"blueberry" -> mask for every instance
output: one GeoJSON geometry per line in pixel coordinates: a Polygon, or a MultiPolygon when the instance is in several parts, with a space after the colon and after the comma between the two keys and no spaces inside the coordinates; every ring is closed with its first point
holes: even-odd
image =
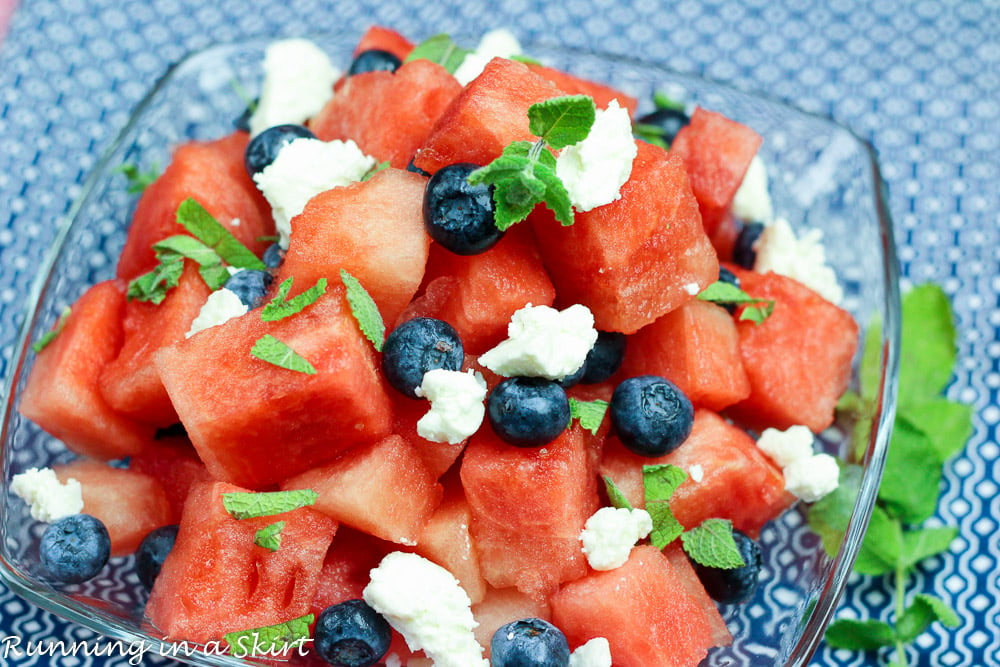
{"type": "Polygon", "coordinates": [[[246,148],[244,159],[245,168],[251,176],[258,174],[273,162],[282,148],[296,139],[301,138],[316,138],[310,130],[300,125],[288,124],[270,127],[251,139],[246,148]]]}
{"type": "Polygon", "coordinates": [[[593,384],[602,382],[610,378],[620,367],[624,357],[626,338],[624,334],[617,332],[598,331],[597,341],[588,354],[585,363],[585,372],[580,382],[586,384],[593,384]]]}
{"type": "Polygon", "coordinates": [[[557,381],[557,383],[565,389],[572,387],[580,383],[586,372],[586,360],[577,370],[557,381]]]}
{"type": "MultiPolygon", "coordinates": [[[[738,288],[740,287],[740,282],[737,276],[733,272],[726,268],[720,266],[718,281],[730,284],[738,288]]],[[[731,314],[735,314],[737,308],[737,304],[731,303],[719,303],[724,308],[731,314]]]]}
{"type": "Polygon", "coordinates": [[[490,645],[492,667],[565,667],[569,665],[570,652],[567,640],[563,633],[549,622],[536,618],[528,618],[515,621],[502,626],[493,634],[490,645]]]}
{"type": "Polygon", "coordinates": [[[42,536],[40,544],[40,557],[43,568],[50,576],[59,581],[69,583],[79,583],[95,577],[107,563],[110,556],[110,539],[108,531],[101,521],[90,515],[76,514],[58,520],[48,525],[42,536]]]}
{"type": "Polygon", "coordinates": [[[395,72],[403,62],[395,55],[387,51],[376,49],[372,49],[361,52],[357,55],[352,62],[348,70],[348,76],[369,72],[378,71],[384,71],[395,72]]]}
{"type": "Polygon", "coordinates": [[[387,621],[366,603],[359,599],[351,599],[335,605],[328,607],[319,614],[314,631],[314,649],[324,661],[336,667],[370,667],[378,663],[388,650],[391,642],[391,629],[387,621]]]}
{"type": "Polygon", "coordinates": [[[387,336],[382,351],[382,371],[389,384],[403,394],[412,398],[418,398],[414,391],[423,381],[424,373],[433,369],[459,370],[464,362],[464,349],[458,334],[447,322],[432,318],[420,317],[409,320],[398,327],[387,336]]]}
{"type": "Polygon", "coordinates": [[[263,262],[269,269],[277,269],[283,263],[285,252],[278,243],[272,243],[265,251],[262,257],[263,262]]]}
{"type": "Polygon", "coordinates": [[[609,410],[612,424],[625,447],[638,455],[652,458],[662,456],[673,451],[686,440],[691,431],[693,423],[693,406],[684,393],[670,381],[658,376],[646,375],[626,379],[616,387],[611,400],[609,410]]]}
{"type": "Polygon", "coordinates": [[[160,571],[164,561],[172,549],[176,539],[178,531],[178,525],[170,525],[157,528],[148,534],[141,542],[136,552],[135,560],[136,572],[140,582],[147,591],[152,589],[154,582],[160,571]]]}
{"type": "Polygon", "coordinates": [[[716,601],[725,604],[739,603],[748,600],[753,594],[756,588],[761,568],[761,549],[758,543],[740,531],[733,529],[733,536],[745,565],[735,569],[724,569],[709,567],[693,562],[694,568],[708,594],[716,601]]]}
{"type": "Polygon", "coordinates": [[[426,186],[423,207],[424,225],[431,238],[445,248],[458,255],[473,255],[481,253],[494,246],[505,233],[497,228],[493,218],[495,209],[490,186],[468,184],[467,176],[479,166],[469,163],[457,163],[442,168],[431,177],[426,186]]]}
{"type": "Polygon", "coordinates": [[[226,282],[224,287],[237,294],[243,304],[252,309],[257,307],[263,299],[273,278],[270,272],[263,270],[245,269],[232,275],[226,282]]]}
{"type": "Polygon", "coordinates": [[[734,263],[743,268],[752,270],[756,260],[756,251],[753,246],[760,237],[764,229],[764,224],[760,222],[751,222],[744,224],[737,237],[733,250],[733,259],[734,263]]]}
{"type": "Polygon", "coordinates": [[[541,378],[523,377],[513,377],[500,382],[492,391],[487,400],[487,412],[490,423],[496,435],[506,442],[519,447],[538,447],[552,441],[566,429],[570,419],[569,403],[565,391],[558,383],[541,378]]]}
{"type": "Polygon", "coordinates": [[[668,145],[673,143],[677,134],[682,128],[690,123],[690,118],[683,110],[671,108],[662,108],[656,110],[637,119],[635,123],[653,126],[660,129],[662,138],[668,145]]]}
{"type": "Polygon", "coordinates": [[[406,167],[406,171],[419,174],[426,177],[430,177],[430,173],[420,168],[415,165],[413,160],[411,159],[408,163],[406,167]]]}

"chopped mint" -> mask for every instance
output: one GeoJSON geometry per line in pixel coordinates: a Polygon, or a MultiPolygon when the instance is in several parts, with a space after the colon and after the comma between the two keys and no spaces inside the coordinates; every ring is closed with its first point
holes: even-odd
{"type": "Polygon", "coordinates": [[[271,626],[233,632],[225,634],[224,638],[230,648],[232,655],[236,657],[255,656],[262,656],[273,657],[284,651],[296,649],[304,645],[310,638],[309,629],[314,619],[313,613],[271,626]]]}
{"type": "Polygon", "coordinates": [[[162,251],[157,253],[158,265],[149,272],[134,279],[129,283],[126,295],[128,300],[136,300],[160,304],[170,289],[177,286],[183,272],[184,256],[171,251],[162,251]]]}
{"type": "Polygon", "coordinates": [[[573,95],[549,99],[532,105],[528,111],[530,131],[555,151],[577,143],[586,138],[596,119],[596,107],[593,99],[585,95],[573,95]]]}
{"type": "Polygon", "coordinates": [[[282,532],[286,524],[286,521],[279,521],[262,528],[256,532],[254,540],[254,544],[271,551],[276,551],[280,548],[282,540],[282,532]]]}
{"type": "Polygon", "coordinates": [[[372,178],[375,174],[388,168],[392,165],[388,161],[384,161],[377,164],[373,167],[365,174],[362,176],[361,181],[366,181],[372,178]]]}
{"type": "Polygon", "coordinates": [[[425,40],[416,46],[406,58],[405,62],[421,59],[431,61],[444,67],[449,73],[454,74],[465,58],[472,51],[458,46],[447,34],[442,33],[433,36],[425,40]]]}
{"type": "Polygon", "coordinates": [[[32,350],[37,354],[47,347],[62,331],[71,313],[71,308],[67,306],[62,311],[54,327],[40,336],[39,339],[32,344],[32,350]]]}
{"type": "Polygon", "coordinates": [[[650,537],[652,544],[661,550],[684,532],[684,528],[674,516],[669,505],[669,500],[676,489],[687,479],[687,475],[681,468],[669,464],[643,465],[643,476],[645,500],[645,508],[652,518],[653,527],[650,537]]]}
{"type": "Polygon", "coordinates": [[[633,123],[633,134],[639,138],[649,143],[665,149],[669,149],[669,144],[665,139],[666,131],[662,128],[656,125],[644,123],[633,123]]]}
{"type": "Polygon", "coordinates": [[[286,344],[269,334],[267,334],[256,341],[251,351],[251,355],[261,360],[282,368],[311,375],[317,373],[315,367],[286,344]]]}
{"type": "Polygon", "coordinates": [[[605,475],[603,478],[607,495],[612,506],[616,508],[633,509],[633,507],[625,495],[610,477],[605,475]]]}
{"type": "Polygon", "coordinates": [[[123,174],[126,178],[128,182],[127,191],[130,194],[141,194],[151,184],[155,181],[159,174],[159,168],[154,165],[151,169],[144,172],[139,169],[137,165],[130,163],[124,163],[114,170],[123,174]]]}
{"type": "Polygon", "coordinates": [[[539,66],[544,65],[540,61],[536,59],[526,55],[520,54],[512,54],[509,59],[513,61],[519,62],[528,65],[535,65],[539,66]]]}
{"type": "Polygon", "coordinates": [[[222,494],[224,507],[229,514],[238,520],[277,515],[314,504],[318,498],[318,494],[311,489],[294,490],[273,492],[235,492],[222,494]]]}
{"type": "Polygon", "coordinates": [[[385,326],[380,313],[374,301],[358,280],[345,270],[340,270],[341,279],[346,289],[346,294],[349,305],[362,333],[373,345],[377,351],[381,351],[385,336],[385,326]]]}
{"type": "Polygon", "coordinates": [[[261,242],[266,242],[275,243],[279,241],[280,237],[277,235],[264,235],[256,238],[256,241],[261,242]]]}
{"type": "Polygon", "coordinates": [[[265,322],[277,321],[296,314],[315,302],[326,292],[327,284],[327,278],[320,278],[314,286],[289,300],[286,300],[294,279],[290,277],[281,284],[276,295],[261,311],[261,320],[265,322]]]}
{"type": "Polygon", "coordinates": [[[688,556],[693,560],[704,566],[722,569],[732,569],[742,567],[746,564],[740,553],[733,537],[732,521],[714,518],[703,521],[700,525],[685,532],[681,536],[683,547],[688,556]]]}
{"type": "Polygon", "coordinates": [[[195,237],[214,250],[229,265],[239,268],[261,270],[267,270],[266,265],[223,226],[199,203],[194,198],[188,198],[181,203],[177,210],[177,221],[195,237]]]}
{"type": "Polygon", "coordinates": [[[684,111],[686,107],[684,102],[674,99],[660,91],[658,91],[653,93],[653,103],[656,109],[668,109],[684,111]]]}
{"type": "Polygon", "coordinates": [[[599,399],[591,401],[581,401],[571,397],[568,399],[569,403],[571,420],[576,418],[579,422],[581,427],[595,435],[600,427],[609,406],[608,402],[599,399]]]}
{"type": "Polygon", "coordinates": [[[222,288],[231,275],[223,263],[217,252],[197,239],[186,235],[174,235],[154,244],[153,248],[158,257],[166,253],[176,254],[194,261],[199,265],[199,273],[206,284],[213,291],[222,288]]]}
{"type": "Polygon", "coordinates": [[[753,297],[731,283],[716,280],[697,295],[697,299],[719,304],[747,305],[740,314],[739,320],[748,320],[758,324],[766,320],[773,312],[775,302],[771,300],[761,299],[753,297]]]}

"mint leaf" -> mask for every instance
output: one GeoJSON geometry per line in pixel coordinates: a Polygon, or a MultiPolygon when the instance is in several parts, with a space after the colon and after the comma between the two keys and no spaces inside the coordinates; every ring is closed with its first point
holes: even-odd
{"type": "Polygon", "coordinates": [[[290,300],[285,300],[292,286],[293,278],[289,277],[281,284],[276,295],[261,311],[261,320],[265,322],[277,321],[296,314],[319,299],[326,292],[327,284],[327,278],[320,278],[315,285],[290,300]]]}
{"type": "Polygon", "coordinates": [[[903,533],[903,540],[900,558],[904,569],[908,569],[919,562],[927,558],[947,551],[958,534],[958,527],[934,527],[907,531],[903,533]]]}
{"type": "Polygon", "coordinates": [[[278,521],[259,530],[255,533],[254,544],[274,552],[280,548],[282,539],[282,532],[286,524],[286,521],[278,521]]]}
{"type": "Polygon", "coordinates": [[[129,283],[126,295],[128,300],[135,300],[160,304],[164,299],[169,290],[177,286],[183,271],[184,259],[182,255],[168,251],[158,253],[159,264],[149,272],[134,279],[129,283]]]}
{"type": "Polygon", "coordinates": [[[894,426],[878,496],[879,500],[890,513],[906,524],[917,524],[929,518],[935,512],[943,469],[937,459],[937,453],[932,443],[925,433],[912,427],[905,419],[897,419],[894,426]]]}
{"type": "Polygon", "coordinates": [[[658,91],[653,93],[653,103],[656,109],[668,109],[684,111],[686,107],[685,103],[681,101],[673,99],[663,92],[658,91]]]}
{"type": "Polygon", "coordinates": [[[712,518],[704,521],[698,526],[685,532],[681,536],[682,545],[688,556],[701,565],[721,569],[735,569],[746,565],[733,537],[733,526],[730,520],[712,518]]]}
{"type": "Polygon", "coordinates": [[[944,601],[934,596],[923,594],[919,594],[914,597],[913,602],[904,612],[897,622],[897,634],[901,642],[909,643],[924,632],[932,622],[938,621],[949,628],[956,628],[961,624],[961,620],[951,607],[944,601]]]}
{"type": "Polygon", "coordinates": [[[128,181],[127,190],[128,194],[141,194],[151,184],[155,181],[159,174],[159,168],[155,165],[149,170],[144,172],[139,169],[136,164],[126,163],[121,165],[114,170],[123,174],[128,181]]]}
{"type": "Polygon", "coordinates": [[[361,181],[362,182],[366,181],[372,178],[375,174],[388,168],[392,165],[387,160],[382,162],[378,163],[362,176],[361,181]]]}
{"type": "Polygon", "coordinates": [[[542,62],[536,59],[526,55],[522,54],[512,54],[509,59],[513,61],[519,62],[528,65],[534,65],[541,66],[544,64],[542,62]]]}
{"type": "Polygon", "coordinates": [[[373,345],[376,350],[381,352],[385,337],[385,326],[380,313],[374,301],[358,280],[342,268],[340,274],[342,282],[346,289],[346,296],[353,315],[357,322],[362,333],[373,345]]]}
{"type": "Polygon", "coordinates": [[[833,622],[826,631],[825,638],[830,647],[837,649],[860,650],[871,650],[894,645],[896,638],[895,633],[892,627],[885,622],[873,620],[838,619],[833,622]]]}
{"type": "MultiPolygon", "coordinates": [[[[571,200],[568,192],[556,172],[555,161],[552,157],[552,165],[541,163],[535,165],[534,173],[536,178],[545,186],[542,202],[554,213],[555,218],[564,226],[571,226],[574,222],[574,217],[571,200]]],[[[545,155],[552,156],[547,151],[545,155]]]]}
{"type": "Polygon", "coordinates": [[[940,397],[936,397],[925,400],[914,401],[907,405],[905,409],[900,411],[899,418],[905,421],[911,426],[923,432],[930,442],[936,454],[937,461],[941,464],[964,449],[973,432],[973,420],[974,408],[970,405],[956,402],[940,397]]]}
{"type": "Polygon", "coordinates": [[[825,551],[831,558],[835,557],[839,550],[852,515],[859,491],[863,470],[862,466],[841,463],[841,468],[838,487],[808,508],[808,526],[821,538],[825,551]]]}
{"type": "Polygon", "coordinates": [[[916,287],[909,291],[902,300],[902,339],[899,369],[899,403],[903,406],[913,402],[937,396],[944,390],[951,378],[956,359],[955,326],[948,297],[939,286],[927,284],[916,287]]]}
{"type": "Polygon", "coordinates": [[[152,246],[158,257],[162,256],[166,253],[176,254],[194,261],[200,266],[199,273],[208,287],[213,291],[221,288],[231,275],[222,263],[221,257],[213,250],[197,239],[186,235],[176,235],[163,239],[152,246]]]}
{"type": "Polygon", "coordinates": [[[578,420],[582,428],[589,431],[595,435],[600,427],[609,406],[608,402],[598,399],[591,401],[581,401],[571,397],[568,399],[570,410],[570,418],[578,420]]]}
{"type": "Polygon", "coordinates": [[[853,570],[860,574],[875,576],[894,572],[902,556],[903,546],[903,539],[902,528],[898,520],[893,519],[883,510],[876,505],[871,518],[853,570]]]}
{"type": "Polygon", "coordinates": [[[266,334],[262,338],[258,339],[251,350],[251,355],[261,360],[286,369],[311,375],[317,373],[316,369],[306,360],[284,343],[270,334],[266,334]]]}
{"type": "Polygon", "coordinates": [[[659,549],[663,549],[684,532],[684,528],[674,516],[669,506],[669,500],[673,493],[687,478],[687,474],[680,468],[669,464],[643,465],[643,476],[645,500],[645,508],[652,518],[653,528],[650,535],[651,543],[659,549]]]}
{"type": "Polygon", "coordinates": [[[633,509],[633,507],[625,495],[610,477],[605,475],[603,478],[607,495],[612,506],[616,508],[633,509]]]}
{"type": "Polygon", "coordinates": [[[532,105],[528,111],[530,131],[554,149],[558,150],[581,141],[587,137],[594,123],[596,116],[596,108],[593,98],[585,95],[569,95],[549,99],[532,105]]]}
{"type": "Polygon", "coordinates": [[[239,268],[259,270],[267,270],[266,265],[223,226],[199,203],[194,198],[188,198],[179,205],[176,216],[178,222],[194,236],[212,249],[229,265],[239,268]]]}
{"type": "Polygon", "coordinates": [[[751,296],[731,283],[719,280],[709,285],[703,291],[697,295],[698,299],[719,304],[747,305],[740,314],[739,319],[752,321],[759,324],[768,318],[773,311],[775,301],[764,299],[759,299],[751,296]]]}
{"type": "Polygon", "coordinates": [[[237,657],[254,656],[264,656],[273,657],[281,652],[300,647],[309,640],[309,628],[314,619],[313,613],[271,626],[228,633],[223,636],[229,646],[233,656],[237,657]]]}
{"type": "Polygon", "coordinates": [[[666,130],[656,125],[643,123],[633,123],[633,134],[637,137],[649,143],[660,147],[664,149],[669,149],[669,145],[665,138],[666,130]]]}
{"type": "Polygon", "coordinates": [[[235,492],[222,494],[224,507],[229,514],[238,520],[277,515],[314,504],[318,498],[318,494],[311,489],[302,489],[273,492],[235,492]]]}
{"type": "Polygon", "coordinates": [[[63,310],[53,328],[40,336],[39,339],[32,344],[32,350],[37,354],[47,347],[62,331],[71,313],[71,309],[68,305],[63,310]]]}
{"type": "Polygon", "coordinates": [[[444,67],[449,73],[454,74],[471,50],[460,47],[446,34],[442,33],[433,36],[425,40],[416,46],[407,57],[404,62],[408,62],[419,59],[431,61],[444,67]]]}

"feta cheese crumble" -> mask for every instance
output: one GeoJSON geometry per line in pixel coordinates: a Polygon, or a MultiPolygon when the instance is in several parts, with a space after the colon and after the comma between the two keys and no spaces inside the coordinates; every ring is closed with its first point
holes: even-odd
{"type": "Polygon", "coordinates": [[[205,329],[222,324],[229,320],[246,314],[249,310],[248,306],[242,302],[237,294],[231,290],[224,287],[211,293],[192,322],[184,337],[188,338],[205,329]]]}
{"type": "Polygon", "coordinates": [[[633,546],[640,540],[649,535],[653,526],[651,517],[645,509],[634,509],[603,507],[593,514],[586,522],[580,537],[583,551],[591,567],[599,571],[616,569],[626,562],[633,546]]]}
{"type": "Polygon", "coordinates": [[[612,667],[612,661],[610,649],[610,645],[607,639],[602,637],[596,637],[586,642],[571,653],[569,661],[569,667],[612,667]]]}
{"type": "Polygon", "coordinates": [[[263,66],[264,76],[261,93],[255,109],[249,121],[251,134],[255,135],[272,126],[284,124],[301,124],[318,113],[333,96],[333,85],[340,75],[339,71],[332,63],[328,55],[314,43],[305,39],[287,39],[273,42],[266,49],[263,66]]]}
{"type": "Polygon", "coordinates": [[[621,197],[621,188],[629,178],[637,151],[636,141],[633,136],[631,120],[627,110],[619,106],[617,100],[612,100],[606,110],[598,109],[593,126],[586,138],[574,145],[564,148],[556,159],[556,172],[569,194],[572,205],[576,210],[584,212],[615,201],[621,197]]]}
{"type": "Polygon", "coordinates": [[[482,648],[476,641],[473,631],[478,624],[473,618],[470,599],[453,575],[443,568],[414,553],[391,552],[370,572],[370,581],[363,591],[363,599],[403,636],[410,650],[423,650],[437,667],[488,667],[489,662],[482,657],[482,648]]]}
{"type": "Polygon", "coordinates": [[[523,376],[542,377],[552,380],[559,380],[576,371],[581,367],[597,339],[592,312],[585,306],[576,304],[560,311],[548,306],[533,306],[529,304],[514,313],[508,326],[508,338],[479,357],[479,363],[497,374],[507,377],[523,376]]]}
{"type": "Polygon", "coordinates": [[[765,164],[759,155],[755,155],[751,162],[737,191],[732,204],[733,215],[742,220],[765,222],[770,221],[773,217],[773,207],[769,192],[768,176],[765,164]]]}
{"type": "Polygon", "coordinates": [[[781,468],[785,481],[785,490],[806,502],[815,502],[836,489],[839,484],[839,468],[834,457],[824,453],[814,453],[813,448],[815,438],[807,426],[795,425],[783,431],[772,428],[765,429],[756,443],[759,449],[781,468]]]}
{"type": "Polygon", "coordinates": [[[376,164],[374,158],[365,155],[353,140],[324,142],[317,139],[301,138],[294,140],[282,148],[273,162],[253,178],[257,186],[271,206],[279,238],[279,247],[287,250],[291,233],[291,220],[302,212],[309,200],[318,194],[338,186],[344,186],[363,178],[376,164]]]}
{"type": "Polygon", "coordinates": [[[464,86],[480,75],[488,62],[495,57],[508,58],[522,53],[521,45],[514,34],[505,29],[495,29],[484,33],[476,49],[467,55],[454,73],[456,80],[464,86]]]}
{"type": "Polygon", "coordinates": [[[757,442],[757,447],[780,467],[783,468],[800,459],[810,457],[813,453],[814,437],[812,431],[804,425],[795,425],[783,431],[775,428],[766,428],[761,434],[757,442]]]}
{"type": "Polygon", "coordinates": [[[415,389],[416,395],[427,398],[431,403],[431,409],[417,421],[417,432],[422,438],[434,442],[446,442],[450,444],[459,444],[477,431],[485,415],[484,401],[487,393],[487,384],[480,373],[455,371],[443,369],[434,369],[425,373],[421,385],[415,389]]]}
{"type": "Polygon", "coordinates": [[[697,282],[694,282],[685,284],[683,288],[689,295],[693,296],[697,296],[700,291],[700,287],[697,282]]]}
{"type": "Polygon", "coordinates": [[[812,289],[831,302],[838,305],[843,301],[843,291],[837,280],[834,270],[826,264],[825,250],[822,244],[822,231],[817,229],[809,229],[799,239],[786,220],[778,218],[764,228],[759,239],[754,245],[757,255],[753,270],[762,273],[771,271],[794,279],[812,289]]]}
{"type": "Polygon", "coordinates": [[[65,484],[61,483],[51,468],[32,468],[14,476],[11,482],[11,490],[29,505],[32,518],[44,522],[52,522],[65,517],[77,514],[83,509],[82,486],[76,479],[68,479],[65,484]]]}
{"type": "Polygon", "coordinates": [[[699,464],[693,464],[688,470],[688,474],[691,479],[696,483],[700,483],[704,478],[704,471],[703,467],[699,464]]]}

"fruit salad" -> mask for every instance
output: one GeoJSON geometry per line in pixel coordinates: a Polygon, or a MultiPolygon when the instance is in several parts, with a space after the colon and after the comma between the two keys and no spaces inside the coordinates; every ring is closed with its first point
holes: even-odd
{"type": "Polygon", "coordinates": [[[620,667],[694,666],[731,639],[719,609],[752,598],[761,567],[760,530],[798,501],[814,502],[837,487],[838,465],[814,443],[847,387],[859,334],[816,232],[801,231],[773,211],[757,132],[712,110],[658,98],[652,112],[621,90],[537,63],[506,30],[490,32],[471,50],[441,34],[417,44],[389,28],[373,27],[360,38],[351,63],[333,63],[317,44],[299,38],[275,42],[265,53],[260,93],[227,136],[177,145],[167,166],[143,187],[113,279],[93,285],[41,340],[19,410],[79,457],[67,464],[18,472],[11,487],[47,526],[38,549],[46,575],[58,587],[88,580],[115,557],[135,554],[136,575],[149,592],[144,615],[156,635],[210,652],[350,667],[378,665],[620,667]]]}

